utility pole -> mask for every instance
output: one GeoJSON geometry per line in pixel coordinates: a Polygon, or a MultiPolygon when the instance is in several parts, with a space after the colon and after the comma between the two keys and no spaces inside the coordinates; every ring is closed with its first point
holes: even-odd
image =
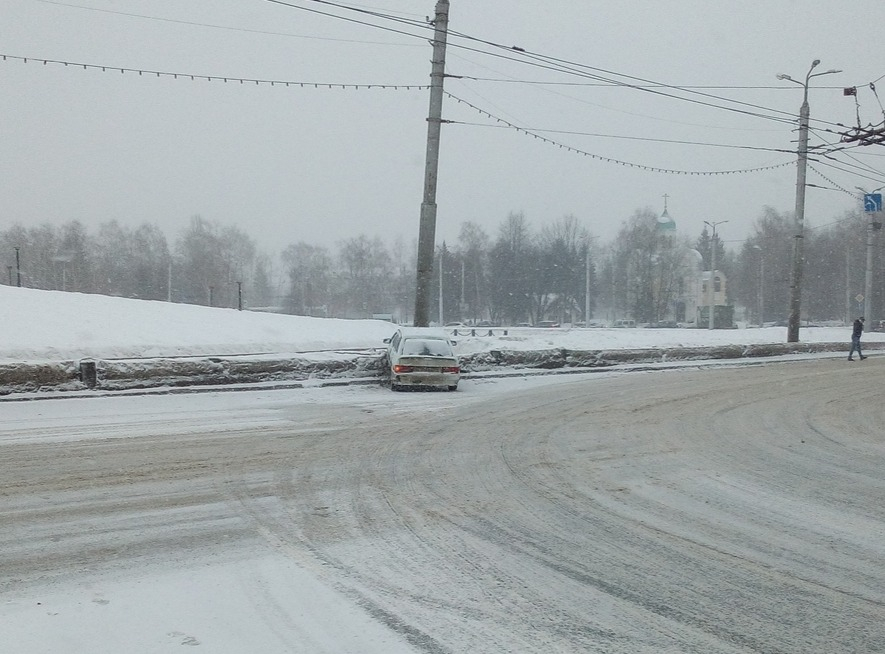
{"type": "Polygon", "coordinates": [[[870,220],[867,229],[866,256],[865,284],[864,293],[864,315],[867,320],[872,320],[872,292],[873,270],[874,236],[874,228],[873,215],[870,213],[870,220]]]}
{"type": "Polygon", "coordinates": [[[760,245],[753,245],[752,247],[759,252],[760,264],[759,282],[758,289],[759,297],[758,301],[759,319],[759,326],[760,328],[764,327],[764,276],[765,278],[764,270],[765,266],[764,251],[760,245]]]}
{"type": "Polygon", "coordinates": [[[461,279],[460,300],[459,315],[458,313],[459,320],[463,321],[466,310],[465,293],[465,277],[466,263],[462,254],[461,265],[461,279]]]}
{"type": "Polygon", "coordinates": [[[717,243],[717,234],[716,229],[719,224],[727,223],[727,220],[713,222],[705,221],[703,222],[712,228],[711,249],[711,273],[709,283],[709,319],[708,330],[714,330],[715,301],[716,258],[717,243]]]}
{"type": "Polygon", "coordinates": [[[14,247],[16,258],[16,269],[17,287],[21,287],[22,283],[20,263],[20,247],[14,247]]]}
{"type": "Polygon", "coordinates": [[[417,261],[417,276],[414,321],[414,326],[425,327],[429,325],[430,291],[433,265],[437,208],[436,195],[440,137],[442,118],[443,83],[445,74],[445,61],[449,4],[448,0],[438,0],[435,10],[432,64],[425,170],[424,195],[421,211],[419,231],[417,261]]]}
{"type": "Polygon", "coordinates": [[[439,323],[441,327],[444,323],[444,314],[443,285],[444,250],[441,248],[439,259],[439,292],[438,301],[439,323]]]}
{"type": "Polygon", "coordinates": [[[869,216],[869,222],[867,226],[866,259],[864,298],[864,315],[867,320],[872,320],[873,309],[872,305],[873,263],[875,240],[875,233],[882,228],[881,215],[881,195],[876,192],[882,189],[875,189],[872,193],[868,193],[864,188],[857,186],[856,188],[863,193],[862,199],[865,211],[869,216]]]}
{"type": "Polygon", "coordinates": [[[591,278],[590,271],[590,248],[588,243],[586,251],[585,266],[585,297],[584,320],[584,326],[585,328],[589,327],[590,287],[591,278]]]}
{"type": "Polygon", "coordinates": [[[817,76],[841,72],[833,69],[818,73],[812,73],[813,69],[820,64],[820,60],[814,59],[803,83],[784,74],[778,74],[776,79],[794,82],[803,87],[803,99],[799,116],[799,138],[797,156],[797,174],[795,208],[795,232],[793,248],[790,290],[790,311],[788,325],[787,342],[798,342],[801,317],[801,288],[804,259],[804,223],[809,121],[810,110],[808,100],[808,91],[810,79],[817,76]]]}
{"type": "Polygon", "coordinates": [[[852,309],[851,294],[851,274],[850,247],[846,243],[846,288],[845,320],[847,324],[851,324],[851,317],[853,313],[852,309]]]}

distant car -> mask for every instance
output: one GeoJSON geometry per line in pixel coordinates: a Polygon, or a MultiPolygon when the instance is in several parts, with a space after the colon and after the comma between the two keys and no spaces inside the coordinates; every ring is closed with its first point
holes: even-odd
{"type": "Polygon", "coordinates": [[[522,323],[518,323],[514,326],[524,328],[528,328],[532,327],[532,324],[527,322],[520,322],[522,323]]]}
{"type": "Polygon", "coordinates": [[[540,321],[537,323],[537,327],[542,328],[556,328],[560,327],[560,323],[553,321],[540,321]]]}
{"type": "Polygon", "coordinates": [[[384,340],[387,345],[386,362],[391,388],[395,391],[408,387],[445,388],[451,391],[456,391],[460,378],[460,362],[453,348],[453,343],[443,330],[428,328],[404,328],[397,329],[392,337],[384,340]]]}

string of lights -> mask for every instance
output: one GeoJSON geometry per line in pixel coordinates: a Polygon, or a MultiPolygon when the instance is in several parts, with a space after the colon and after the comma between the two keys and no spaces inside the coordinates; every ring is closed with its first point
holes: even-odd
{"type": "MultiPolygon", "coordinates": [[[[15,61],[78,68],[84,70],[95,70],[134,74],[188,80],[220,81],[226,83],[324,89],[339,89],[362,90],[374,89],[389,90],[427,90],[429,85],[399,84],[371,84],[303,81],[275,79],[247,78],[222,75],[210,75],[123,67],[35,57],[25,57],[7,54],[0,54],[3,61],[15,61]]],[[[469,107],[483,116],[497,122],[499,126],[511,129],[572,153],[598,160],[627,167],[665,174],[707,176],[753,173],[793,165],[793,162],[743,169],[712,171],[697,171],[661,168],[600,155],[558,142],[539,133],[543,131],[567,134],[654,141],[670,142],[664,139],[641,139],[634,137],[522,128],[446,91],[447,96],[459,103],[469,107]]],[[[716,147],[731,147],[785,153],[791,151],[774,148],[756,148],[749,146],[729,146],[721,144],[674,142],[689,145],[704,145],[716,147]]],[[[828,164],[843,172],[856,173],[828,164]]],[[[863,176],[867,180],[880,181],[874,177],[863,176]]],[[[496,125],[482,125],[489,128],[496,125]]],[[[868,170],[874,174],[878,171],[868,170]]]]}
{"type": "MultiPolygon", "coordinates": [[[[522,48],[504,45],[451,30],[450,36],[482,44],[507,53],[505,59],[569,74],[597,80],[600,85],[627,87],[659,94],[676,99],[782,122],[794,122],[791,113],[697,91],[702,88],[716,89],[737,87],[721,87],[681,86],[657,82],[526,51],[522,48]],[[763,111],[784,114],[790,118],[762,114],[714,104],[659,91],[656,89],[669,89],[694,93],[716,100],[746,106],[763,111]],[[636,81],[628,82],[587,73],[587,69],[636,81]],[[520,59],[519,55],[533,60],[520,59]],[[557,62],[553,67],[548,62],[557,62]]],[[[408,18],[373,10],[365,7],[349,5],[328,0],[306,0],[312,3],[326,7],[355,12],[363,16],[384,20],[419,29],[421,33],[417,34],[317,9],[313,9],[284,0],[265,0],[270,3],[321,15],[399,34],[425,41],[432,26],[426,20],[408,18]]],[[[170,21],[222,29],[244,29],[187,21],[181,21],[133,13],[102,10],[145,19],[170,21]]],[[[459,47],[490,56],[501,56],[500,52],[494,53],[449,42],[450,47],[459,47]]],[[[56,0],[39,0],[46,3],[85,9],[95,9],[56,0]]],[[[260,80],[259,83],[286,83],[273,80],[260,80]]],[[[285,36],[304,36],[298,34],[272,33],[285,36]]],[[[213,75],[212,79],[223,79],[213,75]]],[[[243,80],[252,83],[256,80],[243,80]]]]}
{"type": "MultiPolygon", "coordinates": [[[[762,106],[704,92],[692,87],[683,87],[616,72],[533,52],[514,46],[508,46],[450,30],[448,34],[484,44],[523,57],[523,63],[600,82],[619,87],[630,88],[652,94],[719,109],[774,121],[791,123],[796,121],[791,112],[762,106]],[[665,92],[657,89],[669,89],[675,91],[684,92],[717,101],[736,104],[738,107],[725,106],[665,92]],[[773,114],[769,115],[739,108],[746,107],[773,114]]],[[[520,61],[514,56],[504,57],[516,61],[520,61]]],[[[823,123],[827,121],[817,121],[823,123]]]]}
{"type": "Polygon", "coordinates": [[[753,173],[794,165],[793,161],[765,166],[743,169],[712,171],[694,171],[662,168],[635,163],[595,154],[567,145],[541,135],[528,129],[516,125],[484,110],[479,107],[448,92],[444,92],[446,96],[469,107],[481,115],[518,132],[572,153],[598,160],[623,166],[653,172],[678,175],[699,176],[712,176],[753,173]]]}
{"type": "Polygon", "coordinates": [[[328,82],[319,82],[253,78],[244,78],[232,76],[212,75],[153,70],[84,63],[42,58],[27,57],[5,54],[0,54],[3,61],[11,60],[26,63],[36,62],[45,65],[60,65],[66,67],[73,67],[85,70],[99,70],[103,72],[115,72],[177,79],[215,81],[244,84],[289,87],[357,90],[372,89],[397,90],[427,90],[430,85],[377,83],[371,84],[328,82]]]}
{"type": "Polygon", "coordinates": [[[841,186],[837,183],[822,173],[813,166],[809,165],[809,169],[830,184],[834,188],[831,190],[837,190],[850,196],[856,199],[857,194],[850,191],[841,186]]]}

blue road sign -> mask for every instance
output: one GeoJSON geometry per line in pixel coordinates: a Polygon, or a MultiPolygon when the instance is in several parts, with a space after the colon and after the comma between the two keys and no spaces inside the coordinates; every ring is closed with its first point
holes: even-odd
{"type": "Polygon", "coordinates": [[[882,194],[878,193],[869,193],[864,195],[864,208],[865,212],[869,213],[882,212],[882,194]]]}

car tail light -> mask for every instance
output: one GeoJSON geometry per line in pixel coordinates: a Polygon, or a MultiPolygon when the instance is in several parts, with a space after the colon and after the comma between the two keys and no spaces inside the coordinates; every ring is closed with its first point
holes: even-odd
{"type": "Polygon", "coordinates": [[[447,373],[460,374],[460,368],[459,366],[456,366],[452,367],[443,367],[442,370],[443,373],[447,373]]]}
{"type": "Polygon", "coordinates": [[[408,373],[413,371],[413,366],[407,365],[397,364],[393,366],[393,371],[398,374],[403,373],[408,373]]]}

